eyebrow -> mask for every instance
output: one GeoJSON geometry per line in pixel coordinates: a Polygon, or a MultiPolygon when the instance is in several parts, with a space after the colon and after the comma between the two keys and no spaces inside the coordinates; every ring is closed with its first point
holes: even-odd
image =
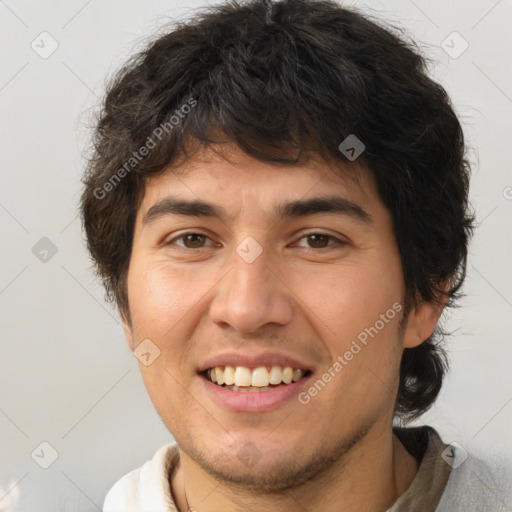
{"type": "MultiPolygon", "coordinates": [[[[351,200],[338,196],[323,196],[278,204],[274,210],[274,217],[278,220],[289,218],[303,217],[320,213],[332,213],[347,216],[359,222],[372,223],[372,217],[366,210],[351,200]]],[[[154,204],[146,213],[142,219],[143,224],[149,224],[165,216],[176,215],[217,218],[225,222],[233,219],[223,207],[203,200],[186,200],[172,196],[168,196],[154,204]]]]}

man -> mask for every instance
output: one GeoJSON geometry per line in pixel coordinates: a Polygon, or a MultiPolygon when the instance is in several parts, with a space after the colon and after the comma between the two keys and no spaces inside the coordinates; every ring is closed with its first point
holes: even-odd
{"type": "Polygon", "coordinates": [[[455,446],[446,446],[432,427],[407,428],[402,425],[424,413],[436,400],[447,368],[438,321],[444,308],[453,305],[464,279],[468,243],[474,223],[467,202],[469,172],[462,130],[443,88],[426,75],[423,60],[409,43],[354,11],[327,1],[287,0],[271,3],[257,0],[212,7],[158,38],[124,67],[110,84],[96,131],[95,150],[83,182],[82,215],[90,251],[109,295],[119,308],[128,344],[137,356],[148,394],[176,442],[162,447],[150,461],[119,480],[106,497],[104,511],[376,511],[508,510],[498,489],[474,483],[486,481],[486,466],[455,446]]]}

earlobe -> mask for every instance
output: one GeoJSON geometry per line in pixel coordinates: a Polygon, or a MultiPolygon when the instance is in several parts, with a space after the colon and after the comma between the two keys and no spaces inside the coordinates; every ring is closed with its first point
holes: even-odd
{"type": "Polygon", "coordinates": [[[414,348],[422,343],[431,336],[442,313],[446,300],[439,304],[427,302],[422,302],[412,309],[409,315],[404,335],[404,348],[414,348]]]}

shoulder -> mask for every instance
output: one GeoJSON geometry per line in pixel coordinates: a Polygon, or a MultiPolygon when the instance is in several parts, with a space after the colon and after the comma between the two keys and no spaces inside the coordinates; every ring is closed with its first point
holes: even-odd
{"type": "Polygon", "coordinates": [[[512,512],[512,462],[498,452],[492,453],[485,451],[485,456],[481,457],[457,443],[446,444],[434,428],[427,426],[407,428],[394,428],[394,431],[408,451],[420,461],[418,472],[409,489],[397,501],[393,511],[404,510],[415,510],[427,503],[431,503],[431,511],[434,507],[436,512],[478,512],[485,510],[496,512],[512,512]]]}
{"type": "Polygon", "coordinates": [[[177,443],[162,446],[155,454],[152,459],[122,477],[114,484],[105,497],[103,508],[103,512],[138,512],[146,510],[176,511],[171,495],[168,479],[169,470],[175,465],[179,457],[177,443]]]}
{"type": "Polygon", "coordinates": [[[485,510],[491,510],[495,512],[507,512],[511,510],[512,504],[512,469],[509,462],[496,458],[484,460],[477,456],[467,452],[459,445],[452,443],[449,447],[453,458],[453,466],[444,493],[435,512],[447,512],[462,511],[467,512],[485,510]]]}
{"type": "Polygon", "coordinates": [[[141,470],[148,466],[149,461],[142,466],[125,475],[114,484],[105,497],[103,508],[103,512],[134,512],[139,510],[140,500],[138,494],[141,470]]]}

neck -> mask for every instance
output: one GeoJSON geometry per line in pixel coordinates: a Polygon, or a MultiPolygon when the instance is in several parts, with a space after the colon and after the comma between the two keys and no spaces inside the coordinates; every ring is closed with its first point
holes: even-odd
{"type": "Polygon", "coordinates": [[[171,487],[179,512],[197,509],[203,512],[214,512],[220,510],[229,510],[235,512],[268,512],[277,509],[281,512],[295,512],[299,509],[327,512],[380,512],[389,508],[410,485],[418,469],[416,459],[410,455],[392,432],[391,427],[385,426],[388,428],[370,432],[335,464],[331,468],[307,483],[280,493],[257,493],[216,481],[184,453],[180,449],[180,463],[171,476],[171,487]]]}

